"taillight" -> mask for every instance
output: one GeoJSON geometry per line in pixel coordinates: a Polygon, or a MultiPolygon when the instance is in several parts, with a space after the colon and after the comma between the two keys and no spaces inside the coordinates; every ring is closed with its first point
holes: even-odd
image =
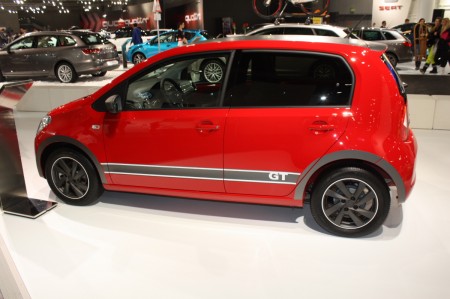
{"type": "Polygon", "coordinates": [[[401,137],[403,141],[406,141],[408,138],[410,129],[409,128],[410,121],[409,119],[409,115],[407,107],[407,105],[405,105],[404,108],[403,119],[401,131],[401,137]]]}
{"type": "Polygon", "coordinates": [[[95,48],[87,48],[82,50],[84,54],[88,55],[91,54],[99,54],[101,51],[101,49],[95,48]]]}
{"type": "Polygon", "coordinates": [[[404,41],[402,44],[406,47],[412,47],[412,43],[407,41],[404,41]]]}

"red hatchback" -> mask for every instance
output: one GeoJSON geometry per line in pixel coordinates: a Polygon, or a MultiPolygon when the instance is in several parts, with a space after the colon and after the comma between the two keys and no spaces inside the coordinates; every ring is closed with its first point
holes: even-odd
{"type": "Polygon", "coordinates": [[[337,235],[352,237],[365,235],[378,229],[387,217],[392,203],[405,202],[415,182],[416,141],[409,127],[406,92],[396,72],[384,54],[385,46],[374,44],[370,49],[364,41],[325,37],[269,36],[218,40],[178,48],[161,53],[134,67],[93,94],[55,109],[42,119],[35,141],[38,171],[47,179],[52,190],[64,202],[76,205],[86,205],[97,201],[104,190],[135,192],[203,199],[301,207],[309,201],[314,219],[325,229],[337,235]],[[209,69],[209,76],[217,76],[216,84],[207,81],[201,67],[205,61],[215,62],[218,67],[209,69]]]}

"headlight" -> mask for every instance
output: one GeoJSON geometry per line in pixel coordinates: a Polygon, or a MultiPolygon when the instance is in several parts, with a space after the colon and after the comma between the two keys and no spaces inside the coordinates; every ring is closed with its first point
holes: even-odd
{"type": "Polygon", "coordinates": [[[40,122],[38,127],[37,132],[38,133],[44,129],[45,127],[51,123],[51,117],[48,115],[46,115],[46,116],[42,118],[40,122]]]}

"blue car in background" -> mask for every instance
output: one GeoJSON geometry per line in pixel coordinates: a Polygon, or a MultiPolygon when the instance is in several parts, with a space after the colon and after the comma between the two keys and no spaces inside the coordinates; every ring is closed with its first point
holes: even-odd
{"type": "MultiPolygon", "coordinates": [[[[126,56],[128,61],[137,64],[154,55],[158,53],[158,35],[146,42],[140,44],[131,46],[127,52],[126,56]]],[[[160,51],[164,51],[178,46],[177,34],[177,30],[172,30],[159,35],[160,47],[160,51]]],[[[206,40],[210,38],[206,32],[202,30],[184,30],[185,36],[189,43],[206,40]]]]}

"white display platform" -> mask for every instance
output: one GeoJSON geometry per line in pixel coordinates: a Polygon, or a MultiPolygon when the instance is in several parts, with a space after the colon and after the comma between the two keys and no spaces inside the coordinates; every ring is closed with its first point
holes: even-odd
{"type": "MultiPolygon", "coordinates": [[[[124,193],[106,192],[95,206],[75,207],[60,203],[58,207],[35,220],[0,213],[0,288],[5,298],[61,299],[82,298],[227,298],[357,298],[394,298],[399,299],[450,298],[450,290],[447,285],[450,278],[450,219],[447,214],[450,209],[448,171],[450,167],[450,131],[434,130],[415,130],[419,145],[419,154],[417,162],[417,183],[411,196],[403,206],[392,213],[382,229],[365,238],[348,239],[331,236],[320,229],[314,222],[307,206],[303,209],[204,201],[124,193]]],[[[33,141],[38,122],[45,112],[26,112],[16,111],[16,124],[29,196],[42,199],[57,200],[44,180],[37,175],[33,145],[33,141]]]]}
{"type": "MultiPolygon", "coordinates": [[[[450,209],[448,171],[450,167],[450,131],[428,130],[417,130],[419,153],[417,164],[417,183],[411,197],[390,219],[390,227],[386,226],[369,237],[357,239],[345,239],[326,234],[313,221],[307,205],[305,209],[214,202],[110,192],[105,193],[98,204],[86,207],[75,207],[60,203],[58,207],[35,220],[4,214],[0,216],[0,233],[12,265],[23,284],[18,286],[0,285],[5,298],[21,298],[10,296],[17,288],[33,299],[90,298],[294,298],[302,297],[323,298],[354,298],[364,293],[364,298],[450,298],[450,290],[447,285],[450,278],[450,221],[447,214],[450,209]]],[[[19,138],[29,195],[38,198],[56,200],[44,179],[38,177],[34,163],[33,138],[41,113],[19,113],[17,115],[19,138]]]]}

